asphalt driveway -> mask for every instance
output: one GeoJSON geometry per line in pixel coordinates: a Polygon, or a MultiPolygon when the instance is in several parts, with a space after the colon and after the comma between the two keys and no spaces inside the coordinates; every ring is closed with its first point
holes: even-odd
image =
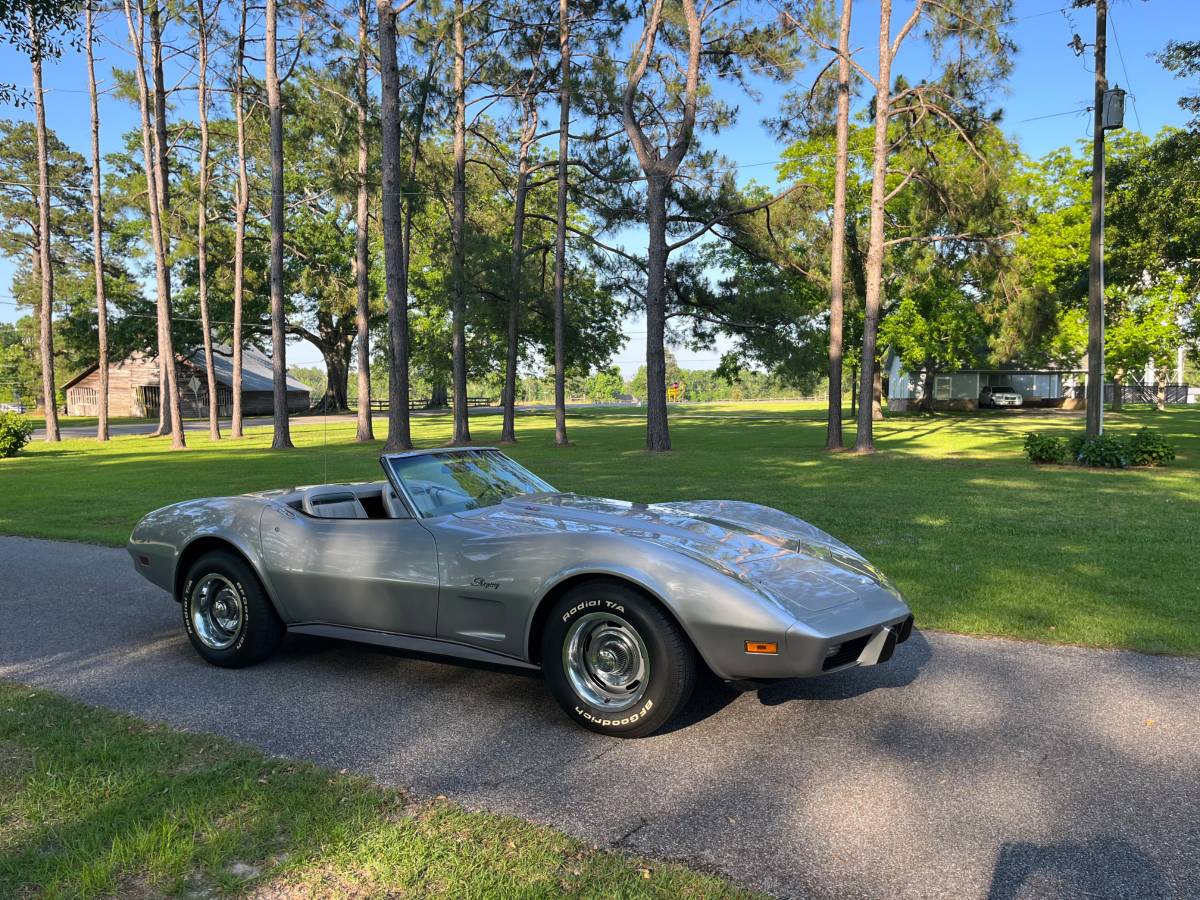
{"type": "Polygon", "coordinates": [[[278,754],[360,772],[389,784],[543,822],[606,846],[681,860],[786,897],[1200,898],[1200,661],[917,633],[887,666],[781,685],[747,696],[709,688],[691,704],[684,727],[642,741],[620,741],[586,733],[569,723],[533,676],[429,660],[316,638],[290,637],[280,654],[260,667],[235,672],[206,666],[187,646],[173,601],[135,575],[124,551],[66,543],[0,537],[0,677],[38,685],[89,702],[192,730],[216,732],[278,754]]]}

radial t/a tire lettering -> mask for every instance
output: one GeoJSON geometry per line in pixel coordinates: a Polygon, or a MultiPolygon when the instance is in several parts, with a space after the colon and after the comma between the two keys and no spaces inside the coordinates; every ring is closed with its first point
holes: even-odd
{"type": "Polygon", "coordinates": [[[686,703],[694,687],[697,666],[694,649],[676,622],[649,596],[627,584],[609,579],[596,579],[572,588],[555,603],[542,634],[541,659],[545,682],[568,716],[580,726],[603,734],[628,738],[647,736],[667,724],[686,703]]]}

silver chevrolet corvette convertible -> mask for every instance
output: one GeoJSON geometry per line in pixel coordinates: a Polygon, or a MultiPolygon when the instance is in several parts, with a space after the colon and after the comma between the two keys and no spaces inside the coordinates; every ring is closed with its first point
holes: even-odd
{"type": "Polygon", "coordinates": [[[756,504],[726,500],[639,504],[560,492],[494,448],[455,448],[389,454],[380,458],[387,481],[312,486],[182,502],[149,513],[135,528],[127,547],[139,573],[177,598],[188,637],[199,655],[218,666],[241,667],[261,661],[277,648],[287,630],[542,671],[550,690],[574,722],[613,736],[642,737],[664,726],[686,704],[700,667],[739,687],[884,663],[912,631],[913,617],[892,583],[852,548],[796,517],[756,504]]]}

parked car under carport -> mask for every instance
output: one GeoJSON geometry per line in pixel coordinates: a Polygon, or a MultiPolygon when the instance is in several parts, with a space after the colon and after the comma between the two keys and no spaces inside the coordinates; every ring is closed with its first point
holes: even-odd
{"type": "Polygon", "coordinates": [[[984,408],[1010,408],[1021,407],[1024,403],[1023,395],[1009,386],[985,386],[981,391],[979,397],[979,407],[984,408]]]}

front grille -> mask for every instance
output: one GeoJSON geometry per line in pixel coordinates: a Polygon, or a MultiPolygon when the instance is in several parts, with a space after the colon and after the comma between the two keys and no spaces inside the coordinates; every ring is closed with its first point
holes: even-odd
{"type": "Polygon", "coordinates": [[[826,671],[846,665],[855,661],[859,657],[871,637],[870,633],[850,639],[838,645],[832,645],[827,652],[822,669],[826,671]]]}

